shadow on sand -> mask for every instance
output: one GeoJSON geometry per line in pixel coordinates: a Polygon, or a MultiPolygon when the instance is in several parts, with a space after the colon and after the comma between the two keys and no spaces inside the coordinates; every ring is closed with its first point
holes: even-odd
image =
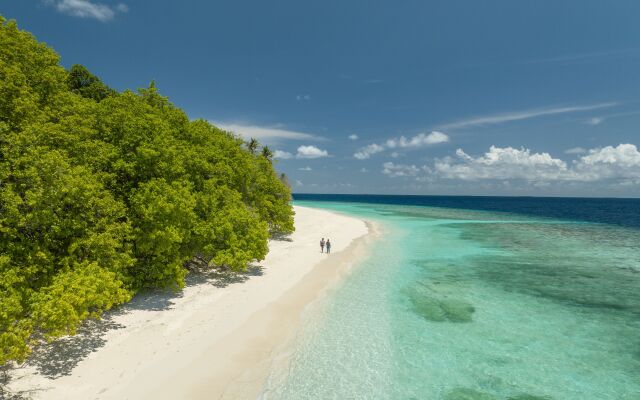
{"type": "MultiPolygon", "coordinates": [[[[106,341],[105,337],[107,332],[126,327],[114,321],[115,317],[135,310],[158,311],[172,309],[175,300],[183,296],[182,290],[169,290],[149,290],[139,293],[129,302],[104,313],[100,320],[86,320],[78,330],[76,335],[59,338],[51,343],[44,343],[36,347],[24,366],[35,367],[38,373],[50,379],[55,379],[62,376],[69,375],[78,363],[89,355],[105,345],[106,341]]],[[[234,284],[244,282],[255,276],[263,276],[263,268],[258,265],[252,265],[245,271],[240,273],[226,270],[192,270],[186,278],[186,287],[206,284],[221,288],[234,284]]],[[[0,371],[0,399],[28,399],[30,392],[10,393],[5,389],[11,378],[11,371],[0,371]]]]}

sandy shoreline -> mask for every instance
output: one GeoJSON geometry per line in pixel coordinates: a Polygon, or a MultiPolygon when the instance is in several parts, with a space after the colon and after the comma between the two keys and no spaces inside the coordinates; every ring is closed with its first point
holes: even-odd
{"type": "Polygon", "coordinates": [[[141,296],[98,323],[101,328],[58,344],[53,359],[62,359],[59,363],[42,358],[21,369],[13,371],[9,389],[27,394],[36,399],[249,399],[258,396],[274,360],[296,331],[305,308],[334,282],[338,281],[365,252],[372,235],[366,223],[358,219],[318,209],[296,207],[296,231],[289,241],[271,241],[268,257],[246,276],[232,279],[199,277],[178,294],[153,294],[141,296]],[[332,238],[332,255],[320,254],[318,243],[320,236],[332,238]]]}

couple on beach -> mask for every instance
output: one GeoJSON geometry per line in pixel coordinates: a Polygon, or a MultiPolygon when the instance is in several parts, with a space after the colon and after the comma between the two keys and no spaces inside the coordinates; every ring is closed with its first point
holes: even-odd
{"type": "Polygon", "coordinates": [[[331,243],[329,239],[327,237],[326,243],[324,238],[322,238],[320,242],[321,252],[322,253],[324,252],[325,246],[326,248],[326,252],[328,255],[331,251],[331,243]]]}

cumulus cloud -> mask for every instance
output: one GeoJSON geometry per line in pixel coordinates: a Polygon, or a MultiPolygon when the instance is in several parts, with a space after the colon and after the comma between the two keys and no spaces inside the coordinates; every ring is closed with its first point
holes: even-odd
{"type": "MultiPolygon", "coordinates": [[[[364,160],[369,158],[373,155],[384,151],[388,149],[416,149],[431,145],[448,142],[449,138],[446,134],[436,131],[429,133],[421,133],[410,138],[402,137],[388,139],[384,144],[378,144],[374,143],[360,148],[354,155],[355,159],[364,160]]],[[[398,156],[396,151],[395,154],[394,158],[398,156]]]]}
{"type": "Polygon", "coordinates": [[[607,146],[603,148],[590,150],[588,155],[581,158],[580,162],[590,165],[601,164],[607,164],[611,165],[616,164],[627,167],[640,166],[640,153],[635,145],[631,144],[621,144],[616,147],[611,146],[607,146]]]}
{"type": "Polygon", "coordinates": [[[456,150],[456,157],[446,157],[442,159],[436,159],[432,167],[387,163],[383,164],[383,173],[391,177],[402,177],[433,178],[468,181],[494,180],[501,181],[519,180],[540,184],[551,182],[592,182],[610,180],[621,182],[640,182],[640,152],[634,144],[620,144],[616,146],[609,146],[589,150],[586,155],[581,156],[569,163],[544,152],[536,153],[524,148],[502,147],[491,146],[489,151],[479,156],[471,156],[461,149],[456,150]]]}
{"type": "Polygon", "coordinates": [[[222,129],[233,133],[245,139],[254,138],[264,142],[277,142],[283,140],[323,140],[323,138],[309,133],[287,130],[280,126],[266,127],[233,123],[217,123],[212,121],[212,123],[222,129]]]}
{"type": "Polygon", "coordinates": [[[306,94],[302,95],[297,95],[296,98],[297,101],[308,101],[312,98],[311,97],[309,94],[306,94]]]}
{"type": "Polygon", "coordinates": [[[511,147],[501,148],[492,145],[488,152],[478,157],[472,157],[459,148],[456,152],[457,158],[448,158],[436,160],[434,167],[435,173],[441,177],[447,179],[475,180],[488,179],[522,179],[534,181],[539,180],[555,179],[558,175],[567,173],[567,164],[561,160],[553,157],[547,153],[533,153],[528,149],[516,149],[511,147]]]}
{"type": "Polygon", "coordinates": [[[89,0],[61,0],[57,1],[52,0],[45,2],[54,6],[60,12],[72,16],[82,18],[92,18],[104,22],[108,21],[114,18],[117,13],[124,13],[128,12],[128,6],[125,4],[118,4],[114,6],[110,6],[102,3],[95,3],[89,0]]]}
{"type": "Polygon", "coordinates": [[[291,159],[293,156],[294,155],[288,152],[279,150],[275,150],[274,153],[274,158],[279,159],[291,159]]]}
{"type": "Polygon", "coordinates": [[[354,157],[359,160],[363,160],[367,159],[371,157],[371,155],[385,151],[385,147],[374,143],[361,148],[355,153],[354,152],[354,157]]]}
{"type": "Polygon", "coordinates": [[[418,175],[426,167],[418,167],[414,165],[398,164],[391,162],[384,162],[382,173],[388,176],[393,177],[413,177],[418,175]]]}
{"type": "Polygon", "coordinates": [[[297,169],[300,171],[312,171],[312,168],[308,166],[300,168],[297,169]]]}
{"type": "Polygon", "coordinates": [[[631,144],[621,144],[615,147],[609,146],[602,148],[590,150],[588,154],[575,161],[574,170],[581,180],[588,181],[595,181],[607,179],[640,179],[640,153],[635,145],[631,144]]]}
{"type": "Polygon", "coordinates": [[[413,137],[408,139],[403,136],[398,137],[400,138],[391,139],[387,140],[386,145],[389,149],[402,148],[420,148],[425,146],[447,142],[449,141],[449,137],[445,134],[437,131],[434,131],[430,133],[421,133],[413,137]]]}
{"type": "MultiPolygon", "coordinates": [[[[300,159],[313,159],[317,158],[328,157],[329,155],[327,151],[317,148],[319,147],[308,145],[302,145],[304,146],[299,146],[295,155],[289,152],[280,150],[274,150],[274,158],[283,160],[295,158],[300,159]]],[[[311,169],[309,166],[304,168],[299,168],[299,170],[306,171],[310,171],[311,169]]]]}
{"type": "Polygon", "coordinates": [[[304,145],[299,147],[298,147],[297,151],[296,158],[303,159],[311,159],[327,157],[330,156],[326,150],[319,149],[318,147],[310,145],[304,145]]]}
{"type": "Polygon", "coordinates": [[[355,140],[354,141],[359,139],[359,136],[356,134],[352,134],[347,137],[351,140],[355,140]]]}

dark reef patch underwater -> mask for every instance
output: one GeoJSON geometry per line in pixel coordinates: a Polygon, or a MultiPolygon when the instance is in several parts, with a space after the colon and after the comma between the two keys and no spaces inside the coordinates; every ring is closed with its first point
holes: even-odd
{"type": "Polygon", "coordinates": [[[417,283],[408,290],[410,299],[413,305],[413,310],[425,319],[430,321],[439,322],[445,322],[464,323],[472,321],[472,315],[476,309],[469,303],[463,300],[448,297],[441,294],[438,297],[438,291],[421,283],[417,283]]]}

